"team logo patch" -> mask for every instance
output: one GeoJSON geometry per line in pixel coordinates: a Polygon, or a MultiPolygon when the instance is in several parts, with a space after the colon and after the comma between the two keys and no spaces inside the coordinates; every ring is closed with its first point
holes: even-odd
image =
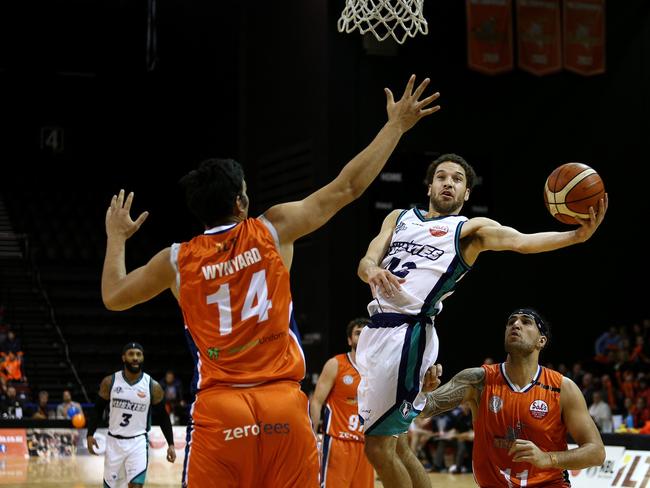
{"type": "Polygon", "coordinates": [[[498,413],[501,409],[503,405],[503,401],[500,397],[496,395],[492,395],[489,400],[489,410],[494,413],[498,413]]]}
{"type": "Polygon", "coordinates": [[[115,393],[117,394],[121,393],[123,389],[122,388],[121,386],[116,386],[118,387],[114,388],[115,393]]]}
{"type": "Polygon", "coordinates": [[[449,228],[447,226],[443,225],[433,225],[435,226],[429,228],[429,230],[430,234],[434,237],[440,237],[444,236],[449,232],[449,228]]]}
{"type": "Polygon", "coordinates": [[[397,234],[402,231],[407,229],[407,225],[403,222],[400,222],[395,228],[394,233],[397,234]]]}
{"type": "Polygon", "coordinates": [[[404,419],[408,419],[408,417],[410,413],[413,409],[413,407],[411,403],[405,400],[404,400],[402,404],[401,403],[400,412],[401,414],[404,419]]]}
{"type": "Polygon", "coordinates": [[[343,379],[343,383],[346,385],[351,385],[353,382],[354,381],[352,376],[350,375],[344,375],[343,379]]]}
{"type": "Polygon", "coordinates": [[[534,418],[538,419],[542,419],[548,414],[549,410],[548,405],[542,400],[536,400],[531,403],[529,409],[530,413],[534,418]]]}

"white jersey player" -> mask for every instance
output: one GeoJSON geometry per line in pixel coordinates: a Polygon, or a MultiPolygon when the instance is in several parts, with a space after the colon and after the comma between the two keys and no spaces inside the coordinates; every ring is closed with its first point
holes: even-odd
{"type": "Polygon", "coordinates": [[[401,486],[430,486],[421,464],[410,451],[405,434],[411,422],[424,407],[425,397],[421,390],[425,374],[437,359],[438,341],[433,322],[434,318],[442,309],[442,301],[454,291],[459,280],[468,272],[480,253],[486,250],[537,253],[554,250],[583,242],[590,238],[603,220],[607,207],[607,194],[597,210],[592,208],[589,219],[581,221],[579,227],[565,232],[548,232],[524,234],[484,217],[468,218],[458,215],[476,180],[474,169],[461,157],[454,154],[445,154],[436,159],[427,170],[429,211],[417,209],[392,211],[386,218],[379,233],[370,244],[366,254],[359,263],[358,276],[370,285],[373,299],[367,307],[372,323],[362,330],[357,349],[357,363],[361,378],[358,393],[359,414],[364,423],[366,453],[386,488],[401,486]]]}
{"type": "Polygon", "coordinates": [[[144,356],[142,345],[132,342],[124,346],[122,357],[124,369],[105,377],[101,383],[96,403],[95,413],[89,420],[87,441],[89,450],[93,455],[97,444],[93,436],[98,422],[107,406],[109,407],[108,426],[104,466],[104,486],[111,488],[124,487],[133,488],[142,487],[145,481],[148,463],[148,434],[151,424],[152,413],[156,413],[163,433],[168,444],[167,457],[168,462],[174,462],[176,457],[173,441],[173,433],[169,417],[164,409],[164,392],[161,386],[147,374],[142,371],[144,356]]]}

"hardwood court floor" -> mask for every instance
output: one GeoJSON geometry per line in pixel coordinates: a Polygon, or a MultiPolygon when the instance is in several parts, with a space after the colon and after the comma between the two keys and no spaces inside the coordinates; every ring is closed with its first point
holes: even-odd
{"type": "MultiPolygon", "coordinates": [[[[102,485],[103,457],[80,456],[69,458],[56,458],[50,459],[32,458],[28,460],[15,458],[0,458],[0,488],[38,487],[43,488],[100,488],[102,485]]],[[[157,459],[150,460],[145,487],[166,488],[180,488],[182,464],[179,459],[173,465],[163,460],[157,459]]],[[[476,487],[471,474],[454,475],[444,474],[430,474],[432,485],[436,488],[472,488],[476,487]]],[[[383,487],[380,482],[376,482],[375,488],[383,487]]]]}

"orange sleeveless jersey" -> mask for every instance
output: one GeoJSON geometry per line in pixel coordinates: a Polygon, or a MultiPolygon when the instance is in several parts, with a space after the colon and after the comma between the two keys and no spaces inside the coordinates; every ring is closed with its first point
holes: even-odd
{"type": "Polygon", "coordinates": [[[478,485],[484,488],[491,487],[501,487],[568,486],[567,473],[557,469],[539,469],[528,463],[514,463],[508,451],[515,439],[529,440],[534,443],[543,451],[562,451],[567,449],[567,431],[561,416],[560,399],[562,375],[555,371],[539,366],[535,379],[525,387],[517,392],[505,373],[505,365],[503,364],[483,365],[486,374],[484,387],[481,397],[477,417],[474,423],[475,436],[473,450],[474,476],[478,485]]]}
{"type": "Polygon", "coordinates": [[[363,442],[362,426],[359,421],[357,401],[357,390],[360,380],[360,376],[356,368],[352,363],[349,354],[340,354],[334,357],[338,363],[338,370],[334,385],[327,398],[325,406],[324,430],[327,435],[344,440],[358,441],[363,442]]]}
{"type": "Polygon", "coordinates": [[[301,381],[305,373],[304,358],[296,337],[289,329],[292,318],[292,301],[290,289],[289,273],[282,261],[271,233],[264,223],[258,219],[250,218],[226,230],[200,235],[180,245],[177,259],[180,282],[180,303],[186,327],[196,347],[195,358],[199,375],[197,389],[203,389],[215,385],[248,385],[283,379],[301,381]]]}

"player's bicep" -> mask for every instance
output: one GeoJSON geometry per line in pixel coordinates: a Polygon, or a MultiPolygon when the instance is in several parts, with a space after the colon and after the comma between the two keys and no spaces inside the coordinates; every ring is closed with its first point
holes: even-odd
{"type": "Polygon", "coordinates": [[[317,383],[313,396],[314,400],[320,404],[323,404],[328,396],[333,387],[338,371],[338,362],[335,358],[331,358],[325,364],[317,383]]]}
{"type": "Polygon", "coordinates": [[[302,200],[275,205],[263,214],[276,228],[280,242],[284,244],[291,243],[304,236],[317,230],[326,223],[343,207],[355,199],[351,190],[340,184],[332,182],[302,200]]]}
{"type": "Polygon", "coordinates": [[[158,404],[163,400],[164,396],[164,391],[160,384],[156,381],[151,379],[152,383],[152,402],[154,405],[158,404]]]}
{"type": "Polygon", "coordinates": [[[590,415],[583,395],[574,382],[564,377],[562,385],[561,400],[563,420],[568,431],[571,436],[579,446],[584,444],[591,443],[602,444],[602,439],[595,423],[590,415]]]}
{"type": "Polygon", "coordinates": [[[102,297],[106,306],[112,310],[123,310],[151,299],[167,289],[172,287],[176,278],[176,271],[170,262],[171,248],[166,248],[159,252],[146,264],[130,272],[123,278],[115,283],[103,283],[102,290],[102,297]]]}
{"type": "Polygon", "coordinates": [[[112,383],[113,382],[112,375],[109,375],[104,378],[100,384],[98,395],[102,398],[106,400],[109,400],[110,396],[110,391],[112,383]]]}

